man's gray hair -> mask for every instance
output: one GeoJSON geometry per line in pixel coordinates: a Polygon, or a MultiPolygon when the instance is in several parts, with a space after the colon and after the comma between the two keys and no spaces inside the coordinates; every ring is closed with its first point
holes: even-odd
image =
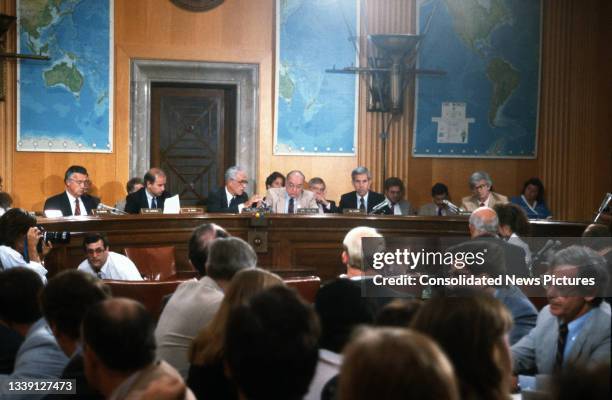
{"type": "Polygon", "coordinates": [[[343,241],[343,246],[349,257],[349,265],[354,268],[362,268],[363,264],[362,249],[362,238],[367,237],[382,237],[382,235],[374,228],[363,226],[352,228],[348,233],[347,233],[343,241]]]}
{"type": "Polygon", "coordinates": [[[238,172],[246,172],[245,169],[240,166],[235,165],[237,166],[232,166],[227,169],[225,173],[225,180],[226,184],[229,180],[236,180],[236,176],[238,172]]]}
{"type": "Polygon", "coordinates": [[[477,185],[479,181],[484,180],[487,182],[488,186],[492,186],[493,182],[490,176],[487,172],[481,171],[476,171],[470,176],[469,181],[469,185],[472,189],[477,185]]]}
{"type": "Polygon", "coordinates": [[[248,268],[252,268],[256,267],[257,261],[257,256],[254,250],[248,243],[241,239],[236,237],[229,237],[227,238],[220,238],[213,240],[209,246],[208,258],[206,262],[206,269],[207,275],[216,280],[231,280],[234,275],[239,271],[248,268]]]}
{"type": "MultiPolygon", "coordinates": [[[[469,220],[469,224],[473,226],[476,231],[483,233],[489,233],[494,235],[498,235],[499,229],[499,221],[498,217],[496,213],[492,218],[483,218],[477,211],[481,209],[486,209],[486,207],[481,207],[473,212],[470,216],[469,220]]],[[[490,209],[493,213],[494,213],[494,210],[490,209]]]]}
{"type": "Polygon", "coordinates": [[[351,175],[352,180],[354,180],[357,175],[363,175],[363,174],[367,175],[369,181],[371,178],[371,174],[369,170],[365,167],[363,166],[359,166],[352,170],[351,175]]]}

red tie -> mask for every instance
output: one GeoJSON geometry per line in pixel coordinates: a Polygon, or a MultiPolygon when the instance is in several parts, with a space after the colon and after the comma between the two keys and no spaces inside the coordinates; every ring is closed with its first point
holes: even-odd
{"type": "Polygon", "coordinates": [[[81,215],[80,203],[78,197],[75,201],[75,208],[74,215],[77,216],[81,215]]]}

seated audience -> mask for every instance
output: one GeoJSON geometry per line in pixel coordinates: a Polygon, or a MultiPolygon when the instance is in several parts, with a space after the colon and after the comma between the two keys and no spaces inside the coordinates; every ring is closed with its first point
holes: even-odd
{"type": "Polygon", "coordinates": [[[368,298],[362,297],[360,286],[351,280],[340,278],[324,285],[318,290],[315,300],[315,307],[321,326],[321,336],[319,342],[319,360],[317,364],[316,371],[305,400],[317,400],[322,398],[322,391],[325,385],[340,372],[340,367],[342,363],[342,352],[356,327],[363,324],[372,324],[375,316],[375,308],[368,298]]]}
{"type": "Polygon", "coordinates": [[[280,188],[285,186],[285,176],[283,175],[279,172],[275,171],[267,177],[265,183],[266,187],[266,191],[267,190],[271,188],[280,188]]]}
{"type": "Polygon", "coordinates": [[[249,197],[245,190],[248,183],[248,178],[245,170],[239,166],[231,166],[225,173],[225,185],[210,192],[207,203],[207,212],[214,213],[240,213],[244,207],[248,207],[259,206],[263,198],[257,194],[249,197]]]}
{"type": "Polygon", "coordinates": [[[83,249],[87,258],[76,268],[80,271],[96,276],[101,279],[122,280],[129,280],[134,281],[143,280],[141,275],[134,263],[127,257],[109,250],[109,243],[106,235],[98,233],[87,233],[83,240],[83,249]]]}
{"type": "Polygon", "coordinates": [[[601,400],[607,400],[611,399],[610,362],[593,365],[570,365],[555,376],[552,382],[552,400],[573,400],[578,399],[601,400]]]}
{"type": "Polygon", "coordinates": [[[552,215],[544,200],[544,186],[540,179],[536,178],[531,178],[525,182],[520,196],[511,197],[511,202],[520,206],[525,212],[528,218],[533,219],[537,219],[550,218],[552,215]]]}
{"type": "Polygon", "coordinates": [[[238,399],[238,394],[233,383],[225,377],[223,361],[224,353],[224,341],[227,325],[227,321],[230,311],[246,303],[256,294],[269,287],[284,284],[281,278],[274,274],[265,270],[255,268],[239,271],[232,280],[217,313],[211,321],[198,335],[194,340],[189,351],[189,359],[191,364],[188,375],[187,384],[198,398],[213,400],[225,400],[238,399]]]}
{"type": "MultiPolygon", "coordinates": [[[[129,195],[139,190],[144,187],[144,184],[142,179],[138,177],[134,177],[129,180],[126,185],[127,195],[129,195]]],[[[126,199],[124,199],[119,201],[115,204],[115,208],[122,211],[125,211],[126,201],[126,199]]]]}
{"type": "Polygon", "coordinates": [[[372,182],[370,171],[366,167],[360,166],[351,171],[352,184],[355,190],[351,192],[342,195],[339,205],[340,213],[345,209],[358,209],[365,213],[370,213],[375,206],[385,201],[385,197],[381,194],[370,190],[372,182]]]}
{"type": "Polygon", "coordinates": [[[506,336],[512,326],[512,319],[510,314],[501,302],[483,293],[474,293],[469,296],[459,297],[435,297],[425,302],[415,317],[411,325],[413,329],[429,336],[441,347],[452,363],[459,383],[460,398],[465,399],[505,399],[510,396],[511,362],[506,336]]]}
{"type": "Polygon", "coordinates": [[[199,280],[191,280],[184,282],[179,285],[162,312],[155,332],[155,336],[158,344],[157,356],[176,368],[183,377],[187,377],[189,367],[188,350],[194,337],[213,319],[220,306],[227,288],[235,274],[243,269],[256,267],[257,256],[249,244],[238,238],[230,237],[216,239],[210,243],[207,254],[206,269],[206,275],[199,280]]]}
{"type": "Polygon", "coordinates": [[[408,328],[414,316],[419,310],[423,303],[420,299],[396,299],[383,306],[376,316],[375,321],[375,325],[381,327],[397,327],[408,328]]]}
{"type": "MultiPolygon", "coordinates": [[[[76,383],[76,394],[81,397],[86,397],[90,399],[104,399],[101,394],[92,389],[85,376],[81,344],[81,323],[84,316],[91,306],[110,297],[110,290],[99,280],[86,273],[74,270],[68,270],[62,272],[50,279],[48,285],[42,290],[41,303],[42,312],[53,333],[60,348],[70,360],[63,371],[60,379],[74,379],[76,383]]],[[[63,395],[49,395],[44,400],[63,399],[63,395]]]]}
{"type": "Polygon", "coordinates": [[[297,213],[298,208],[309,208],[318,209],[318,205],[314,193],[304,189],[305,177],[301,171],[295,170],[288,173],[286,185],[284,188],[269,188],[266,195],[266,204],[271,208],[273,213],[290,214],[297,213]]]}
{"type": "Polygon", "coordinates": [[[11,197],[8,193],[0,191],[0,216],[1,216],[12,207],[12,203],[13,201],[11,197]]]}
{"type": "Polygon", "coordinates": [[[13,371],[17,352],[23,341],[23,337],[15,331],[0,323],[0,375],[10,375],[13,371]]]}
{"type": "Polygon", "coordinates": [[[384,400],[407,399],[432,400],[460,400],[457,381],[451,363],[435,342],[426,336],[413,330],[394,328],[371,328],[362,330],[349,344],[344,353],[345,361],[342,367],[339,383],[339,400],[384,400]]]}
{"type": "Polygon", "coordinates": [[[596,286],[571,286],[567,284],[562,286],[549,285],[545,288],[549,304],[540,311],[536,326],[531,332],[512,347],[513,370],[515,374],[550,374],[572,363],[594,365],[598,363],[610,361],[611,316],[609,304],[602,302],[602,297],[605,293],[608,277],[604,259],[591,249],[580,246],[571,246],[557,252],[552,259],[548,274],[553,274],[559,278],[595,278],[596,286]]]}
{"type": "Polygon", "coordinates": [[[405,194],[405,186],[402,180],[396,177],[389,177],[384,182],[384,194],[389,203],[388,210],[388,214],[393,215],[413,215],[414,213],[411,204],[403,198],[405,194]]]}
{"type": "MultiPolygon", "coordinates": [[[[42,316],[38,301],[39,295],[43,288],[43,282],[35,272],[27,268],[13,268],[7,271],[0,272],[0,322],[18,333],[24,340],[16,354],[13,372],[8,375],[0,375],[0,397],[5,399],[9,395],[7,383],[27,379],[40,379],[59,378],[68,363],[68,359],[58,345],[46,321],[42,316]]],[[[38,395],[10,393],[10,399],[41,399],[45,393],[38,395]]]]}
{"type": "MultiPolygon", "coordinates": [[[[155,361],[155,343],[153,319],[141,304],[130,299],[118,298],[103,301],[91,306],[85,315],[82,325],[84,369],[87,381],[107,399],[141,399],[151,383],[166,378],[182,380],[178,372],[165,361],[155,361]]],[[[196,399],[188,388],[180,399],[196,399]]]]}
{"type": "Polygon", "coordinates": [[[529,230],[529,223],[523,210],[515,204],[508,203],[506,204],[498,204],[493,207],[498,217],[499,225],[499,235],[509,243],[521,247],[525,253],[525,262],[528,267],[531,265],[531,251],[529,245],[520,238],[519,235],[525,235],[529,230]]]}
{"type": "Polygon", "coordinates": [[[73,165],[66,170],[64,178],[65,187],[65,191],[57,195],[51,197],[46,200],[44,206],[43,210],[57,210],[61,211],[63,216],[71,216],[88,215],[92,214],[92,209],[96,209],[99,203],[99,199],[86,193],[86,189],[88,185],[89,179],[87,170],[83,166],[73,165]]]}
{"type": "Polygon", "coordinates": [[[493,209],[486,207],[477,208],[470,216],[469,221],[469,228],[471,239],[477,238],[485,240],[490,240],[496,243],[502,247],[504,251],[506,271],[508,274],[525,277],[530,275],[525,259],[525,251],[520,247],[502,240],[498,238],[499,228],[499,221],[497,215],[493,209]]]}
{"type": "Polygon", "coordinates": [[[315,177],[310,179],[308,183],[309,190],[313,192],[320,212],[327,213],[334,213],[339,212],[335,202],[331,200],[326,199],[326,185],[323,179],[319,177],[315,177]]]}
{"type": "Polygon", "coordinates": [[[144,187],[130,194],[126,198],[125,212],[132,214],[138,214],[142,208],[163,209],[165,200],[171,196],[171,194],[165,190],[166,186],[166,175],[164,171],[158,168],[151,168],[144,176],[144,187]]]}
{"type": "Polygon", "coordinates": [[[437,183],[432,186],[431,192],[432,202],[424,205],[419,208],[418,215],[421,216],[441,216],[456,215],[444,202],[445,200],[449,201],[450,198],[447,186],[442,183],[437,183]]]}
{"type": "Polygon", "coordinates": [[[600,224],[589,224],[582,235],[584,245],[593,249],[606,259],[609,265],[612,265],[612,231],[608,226],[600,224]]]}
{"type": "Polygon", "coordinates": [[[469,185],[472,195],[463,198],[461,206],[464,210],[471,212],[480,207],[487,207],[492,208],[497,204],[504,204],[509,202],[506,196],[493,192],[492,189],[493,182],[489,174],[483,171],[477,171],[472,174],[469,179],[469,185]]]}
{"type": "Polygon", "coordinates": [[[205,223],[195,228],[192,233],[188,245],[188,256],[190,263],[195,270],[199,278],[206,276],[206,264],[208,256],[208,249],[210,244],[214,239],[221,238],[226,238],[230,236],[228,232],[225,229],[218,225],[213,223],[205,223]]]}
{"type": "Polygon", "coordinates": [[[45,283],[47,271],[42,264],[43,257],[50,251],[50,245],[43,242],[40,254],[38,245],[41,241],[42,235],[40,229],[36,227],[36,218],[27,213],[26,211],[18,208],[13,208],[0,217],[0,270],[4,270],[16,267],[23,267],[28,268],[36,272],[45,283]]]}
{"type": "Polygon", "coordinates": [[[318,352],[319,327],[316,315],[310,306],[304,303],[295,291],[283,286],[274,286],[252,297],[247,304],[238,307],[230,312],[225,337],[225,358],[229,375],[236,384],[241,398],[246,400],[267,399],[302,399],[307,392],[317,364],[318,352]]]}

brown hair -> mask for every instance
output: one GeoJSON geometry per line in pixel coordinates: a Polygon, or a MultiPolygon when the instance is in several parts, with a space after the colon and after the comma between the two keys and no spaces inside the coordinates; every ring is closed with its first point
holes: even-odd
{"type": "Polygon", "coordinates": [[[459,382],[462,399],[478,398],[483,399],[505,399],[510,388],[511,362],[506,336],[512,325],[511,314],[501,302],[489,295],[482,293],[476,293],[466,297],[436,297],[431,299],[422,306],[413,320],[411,327],[432,337],[441,347],[453,363],[459,382]]]}
{"type": "Polygon", "coordinates": [[[224,349],[224,340],[227,321],[231,310],[237,307],[245,304],[256,294],[269,287],[280,285],[285,285],[283,281],[278,275],[262,269],[256,268],[250,268],[239,271],[232,279],[224,298],[216,315],[211,321],[197,336],[192,343],[189,352],[189,358],[191,363],[197,365],[202,365],[212,363],[219,360],[223,357],[224,349]]]}
{"type": "Polygon", "coordinates": [[[454,400],[459,399],[458,388],[451,363],[433,340],[413,330],[397,328],[364,328],[346,348],[339,378],[339,400],[391,399],[454,400]]]}

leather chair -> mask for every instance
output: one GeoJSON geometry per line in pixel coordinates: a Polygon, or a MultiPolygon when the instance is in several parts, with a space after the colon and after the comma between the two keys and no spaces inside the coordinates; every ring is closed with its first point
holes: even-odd
{"type": "Polygon", "coordinates": [[[148,281],[134,281],[112,280],[103,280],[109,286],[114,297],[124,297],[138,301],[143,304],[157,322],[161,313],[163,302],[163,298],[169,294],[172,294],[180,283],[184,282],[184,280],[148,281]]]}
{"type": "Polygon", "coordinates": [[[321,283],[321,279],[317,276],[305,276],[303,277],[291,277],[283,279],[286,285],[290,287],[295,288],[303,299],[304,300],[310,303],[314,303],[317,292],[319,290],[321,283]]]}
{"type": "Polygon", "coordinates": [[[175,246],[165,246],[163,247],[126,247],[124,251],[127,257],[134,262],[144,279],[154,281],[175,279],[177,274],[175,259],[175,246]]]}

